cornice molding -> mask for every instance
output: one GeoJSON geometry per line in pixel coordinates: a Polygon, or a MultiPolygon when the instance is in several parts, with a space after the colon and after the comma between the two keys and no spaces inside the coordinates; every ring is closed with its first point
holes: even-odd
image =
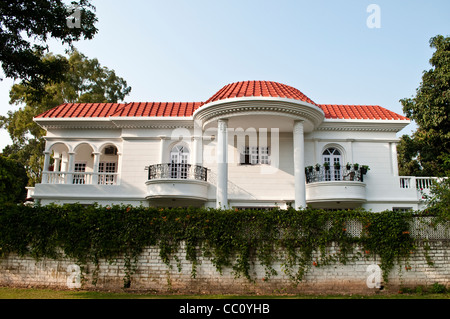
{"type": "Polygon", "coordinates": [[[320,126],[316,128],[316,131],[350,131],[389,132],[399,132],[409,124],[410,124],[410,121],[404,120],[332,120],[326,119],[320,126]]]}
{"type": "Polygon", "coordinates": [[[263,97],[259,98],[255,97],[246,97],[242,98],[234,98],[217,101],[204,105],[195,111],[193,116],[195,121],[200,121],[204,126],[211,122],[216,121],[222,118],[228,118],[237,116],[252,115],[267,115],[286,116],[296,120],[305,120],[311,122],[314,127],[320,125],[324,119],[324,112],[318,107],[309,103],[291,99],[263,97]]]}

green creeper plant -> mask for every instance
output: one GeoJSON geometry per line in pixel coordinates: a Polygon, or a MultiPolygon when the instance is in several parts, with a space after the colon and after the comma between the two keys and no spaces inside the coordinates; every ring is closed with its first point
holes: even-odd
{"type": "Polygon", "coordinates": [[[170,209],[124,206],[85,206],[77,204],[64,205],[32,206],[5,204],[0,207],[0,253],[3,257],[12,252],[22,255],[30,255],[38,260],[42,258],[67,258],[74,260],[85,272],[89,263],[94,264],[93,281],[95,285],[100,262],[104,260],[112,263],[120,260],[125,261],[124,287],[131,287],[134,272],[137,268],[139,257],[147,246],[159,247],[161,261],[171,268],[174,260],[180,272],[179,253],[181,245],[185,245],[185,258],[192,263],[191,276],[195,277],[199,257],[209,258],[220,274],[226,268],[231,268],[236,277],[242,276],[253,282],[254,278],[252,268],[256,260],[265,268],[264,282],[277,275],[274,265],[278,263],[294,284],[300,283],[312,267],[321,267],[338,263],[345,264],[362,257],[358,250],[363,249],[375,258],[379,258],[385,282],[387,282],[389,273],[395,263],[407,263],[411,252],[415,250],[415,239],[410,236],[412,212],[402,213],[389,211],[374,213],[361,210],[338,211],[279,209],[264,211],[200,208],[174,208],[170,209]],[[349,233],[348,226],[351,222],[360,222],[364,229],[360,237],[349,233]]]}

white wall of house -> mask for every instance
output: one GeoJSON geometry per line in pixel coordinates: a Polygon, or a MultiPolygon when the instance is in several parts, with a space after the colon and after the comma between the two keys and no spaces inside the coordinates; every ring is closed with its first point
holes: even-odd
{"type": "MultiPolygon", "coordinates": [[[[116,185],[68,185],[40,184],[35,190],[35,198],[40,199],[42,204],[71,202],[109,204],[155,205],[154,201],[147,200],[148,193],[147,189],[148,173],[145,168],[151,165],[170,162],[170,153],[173,147],[181,142],[189,149],[190,156],[189,163],[200,161],[208,170],[209,185],[206,197],[202,205],[216,207],[216,195],[217,171],[216,154],[217,138],[205,135],[201,147],[197,148],[192,138],[195,134],[193,128],[119,128],[117,129],[48,129],[47,137],[47,149],[62,157],[61,170],[68,165],[69,153],[75,153],[75,162],[86,162],[86,172],[95,172],[95,158],[93,154],[97,152],[99,162],[117,162],[118,181],[116,185]],[[114,145],[118,151],[118,155],[106,155],[101,152],[106,145],[114,145]],[[178,140],[181,132],[182,141],[178,140]],[[198,151],[202,156],[194,154],[198,151]]],[[[364,177],[366,200],[361,206],[376,211],[398,207],[418,209],[418,197],[417,190],[400,188],[396,161],[395,144],[397,140],[395,131],[318,130],[305,134],[305,166],[322,164],[322,152],[328,147],[338,148],[342,155],[342,166],[349,162],[371,167],[369,173],[364,177]]],[[[295,201],[294,176],[293,133],[282,130],[272,141],[269,133],[267,142],[271,152],[271,163],[258,165],[240,165],[240,150],[234,139],[230,137],[228,147],[228,205],[236,207],[286,207],[295,201]]],[[[159,201],[159,205],[188,205],[190,201],[184,200],[159,201]]],[[[330,207],[347,208],[346,203],[332,203],[330,207]]],[[[163,119],[159,125],[165,125],[163,119]]]]}

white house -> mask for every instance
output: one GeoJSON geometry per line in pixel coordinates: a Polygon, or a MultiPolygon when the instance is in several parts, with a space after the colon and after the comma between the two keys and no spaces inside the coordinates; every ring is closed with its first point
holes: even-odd
{"type": "Polygon", "coordinates": [[[307,206],[329,209],[344,209],[358,207],[379,211],[387,209],[419,209],[422,197],[421,189],[428,189],[432,178],[398,177],[396,145],[398,141],[396,134],[410,123],[409,119],[379,106],[371,105],[319,105],[293,87],[271,81],[244,81],[226,85],[204,102],[171,102],[63,104],[38,116],[34,120],[47,131],[44,170],[41,184],[35,185],[33,198],[44,205],[49,203],[120,204],[170,207],[191,206],[246,208],[301,207],[307,206]],[[360,169],[365,164],[371,169],[365,174],[360,169]]]}

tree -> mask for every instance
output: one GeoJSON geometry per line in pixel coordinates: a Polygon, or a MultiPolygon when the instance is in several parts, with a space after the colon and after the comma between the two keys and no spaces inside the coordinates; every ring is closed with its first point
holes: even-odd
{"type": "Polygon", "coordinates": [[[446,222],[450,222],[450,178],[443,178],[442,180],[434,181],[431,186],[429,195],[424,195],[426,202],[427,206],[426,210],[433,213],[441,220],[446,222]]]}
{"type": "Polygon", "coordinates": [[[413,98],[407,98],[400,100],[406,115],[417,123],[418,129],[410,137],[406,135],[402,136],[398,149],[400,174],[406,175],[431,176],[448,176],[450,171],[450,56],[450,38],[439,35],[430,39],[430,47],[436,49],[430,61],[432,68],[423,72],[422,81],[413,98]]]}
{"type": "Polygon", "coordinates": [[[18,203],[24,201],[26,195],[26,191],[25,186],[27,185],[28,179],[27,174],[23,166],[19,162],[12,159],[7,158],[0,154],[0,204],[8,202],[18,203]]]}
{"type": "Polygon", "coordinates": [[[123,78],[117,76],[114,71],[102,66],[97,59],[89,59],[77,50],[73,50],[68,58],[51,54],[44,55],[43,60],[65,59],[69,67],[62,81],[47,83],[44,87],[43,94],[37,93],[35,89],[25,84],[14,84],[10,91],[10,104],[25,105],[16,111],[9,111],[7,116],[0,117],[0,125],[7,129],[13,142],[3,150],[4,154],[22,163],[27,170],[31,185],[40,180],[43,163],[43,154],[45,143],[43,137],[46,132],[33,121],[34,117],[52,108],[64,103],[103,103],[110,102],[115,103],[121,101],[130,93],[131,89],[123,78]]]}
{"type": "Polygon", "coordinates": [[[68,66],[66,59],[42,59],[43,54],[49,50],[46,41],[50,38],[56,39],[72,48],[73,42],[83,39],[92,39],[97,32],[95,25],[97,19],[93,11],[95,7],[91,5],[89,0],[72,1],[71,5],[64,4],[62,0],[9,0],[0,2],[0,62],[6,77],[21,80],[37,90],[41,90],[45,84],[51,81],[57,81],[63,78],[68,66]]]}

